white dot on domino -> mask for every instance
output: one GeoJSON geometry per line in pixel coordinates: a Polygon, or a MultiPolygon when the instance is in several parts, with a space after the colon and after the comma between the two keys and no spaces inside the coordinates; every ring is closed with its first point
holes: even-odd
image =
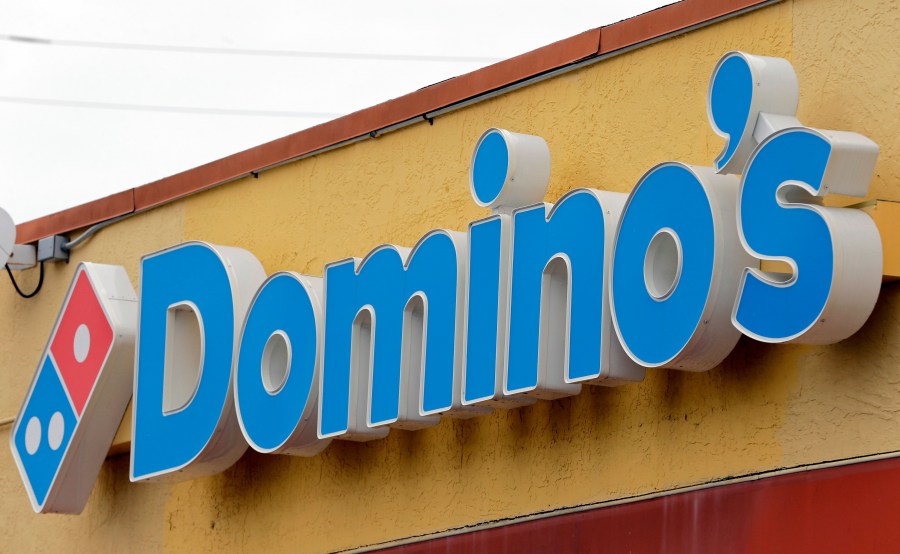
{"type": "Polygon", "coordinates": [[[90,349],[90,340],[91,342],[90,332],[86,324],[81,324],[76,330],[73,343],[73,349],[74,355],[78,363],[82,363],[88,356],[90,349]]]}
{"type": "Polygon", "coordinates": [[[25,432],[25,448],[29,455],[32,455],[36,453],[40,445],[42,432],[40,420],[35,415],[28,420],[25,432]]]}

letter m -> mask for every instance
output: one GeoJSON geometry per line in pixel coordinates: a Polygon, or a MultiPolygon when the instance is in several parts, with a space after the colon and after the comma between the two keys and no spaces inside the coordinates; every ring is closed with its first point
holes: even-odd
{"type": "Polygon", "coordinates": [[[440,414],[459,404],[459,380],[461,368],[460,307],[463,303],[461,285],[466,267],[466,239],[463,233],[436,230],[423,237],[412,250],[389,245],[376,248],[363,260],[352,258],[328,264],[325,270],[325,320],[323,373],[320,381],[319,436],[361,441],[377,439],[388,435],[387,425],[405,429],[417,429],[436,424],[440,414]]]}

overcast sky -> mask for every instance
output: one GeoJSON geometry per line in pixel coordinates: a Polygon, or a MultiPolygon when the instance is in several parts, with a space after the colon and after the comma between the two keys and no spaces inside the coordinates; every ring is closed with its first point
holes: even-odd
{"type": "Polygon", "coordinates": [[[120,0],[0,0],[0,203],[18,223],[155,180],[593,28],[648,11],[671,0],[634,0],[629,2],[524,0],[503,2],[461,0],[451,3],[391,0],[310,2],[300,0],[214,1],[162,0],[140,3],[120,0]],[[150,49],[133,46],[176,47],[150,49]]]}

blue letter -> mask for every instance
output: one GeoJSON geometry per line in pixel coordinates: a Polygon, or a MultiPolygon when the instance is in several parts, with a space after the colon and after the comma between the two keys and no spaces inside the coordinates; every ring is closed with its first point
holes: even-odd
{"type": "Polygon", "coordinates": [[[318,439],[317,434],[319,352],[321,317],[320,295],[322,279],[283,271],[270,277],[258,292],[249,311],[243,330],[235,379],[235,399],[244,436],[255,450],[267,453],[274,452],[311,457],[324,449],[330,441],[318,439]]]}
{"type": "Polygon", "coordinates": [[[851,335],[865,322],[874,306],[880,288],[882,255],[879,233],[870,217],[862,211],[818,206],[816,197],[831,192],[864,195],[877,155],[877,146],[860,135],[795,127],[771,136],[754,153],[742,182],[740,194],[739,226],[743,244],[758,258],[783,261],[791,265],[792,275],[786,280],[755,270],[745,272],[734,312],[734,323],[745,334],[766,342],[797,342],[819,344],[836,342],[851,335]]]}
{"type": "Polygon", "coordinates": [[[326,298],[325,351],[321,401],[320,436],[357,440],[369,440],[386,436],[388,429],[380,427],[388,424],[407,429],[416,429],[438,423],[437,414],[451,409],[458,394],[459,363],[457,348],[458,273],[465,256],[462,234],[448,231],[435,231],[424,237],[412,251],[390,246],[376,248],[360,263],[355,259],[332,263],[326,267],[326,298]]]}
{"type": "Polygon", "coordinates": [[[242,321],[250,299],[265,275],[261,265],[250,253],[243,250],[191,242],[143,257],[141,268],[141,293],[132,437],[131,480],[156,478],[188,479],[221,471],[235,462],[247,448],[237,421],[232,394],[232,357],[237,338],[236,322],[242,321]]]}
{"type": "Polygon", "coordinates": [[[485,412],[494,407],[511,408],[534,403],[536,399],[523,396],[506,396],[503,391],[507,349],[509,291],[511,216],[499,213],[489,218],[471,223],[469,227],[469,269],[467,285],[467,301],[465,323],[465,366],[463,378],[463,405],[485,412]]]}
{"type": "Polygon", "coordinates": [[[738,181],[734,176],[718,176],[709,168],[695,167],[669,162],[651,169],[632,191],[620,223],[615,251],[612,279],[612,302],[616,328],[623,345],[634,360],[644,366],[700,371],[713,368],[730,352],[740,335],[728,322],[740,272],[752,261],[740,246],[734,223],[738,181]]]}

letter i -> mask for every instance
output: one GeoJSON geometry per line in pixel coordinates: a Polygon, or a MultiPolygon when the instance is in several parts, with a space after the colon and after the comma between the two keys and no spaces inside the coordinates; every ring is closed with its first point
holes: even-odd
{"type": "Polygon", "coordinates": [[[503,373],[506,369],[509,316],[511,213],[516,208],[542,202],[548,187],[550,171],[550,155],[547,143],[540,137],[515,133],[493,127],[483,134],[476,145],[470,169],[470,190],[476,204],[492,209],[492,216],[471,223],[469,227],[469,245],[470,259],[466,297],[466,343],[463,385],[463,404],[508,408],[531,404],[536,399],[525,397],[503,397],[503,373]]]}

